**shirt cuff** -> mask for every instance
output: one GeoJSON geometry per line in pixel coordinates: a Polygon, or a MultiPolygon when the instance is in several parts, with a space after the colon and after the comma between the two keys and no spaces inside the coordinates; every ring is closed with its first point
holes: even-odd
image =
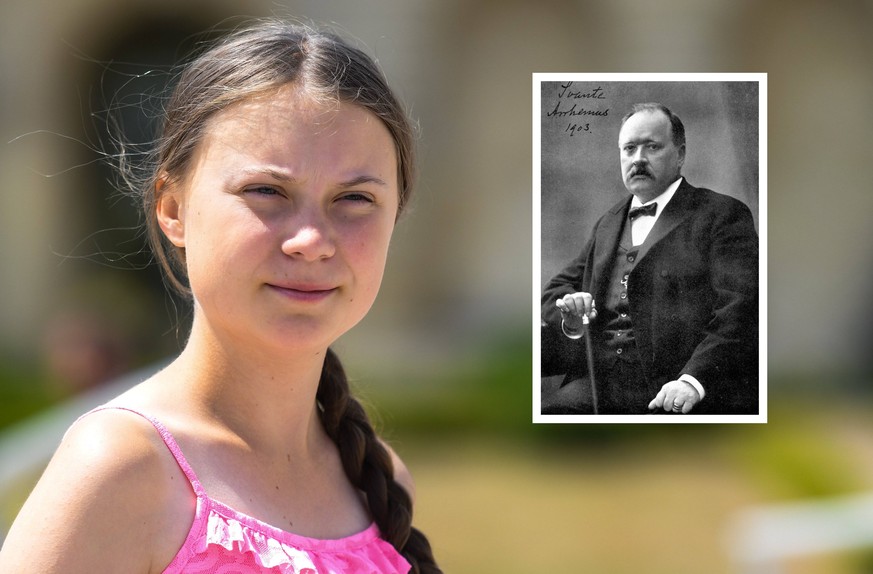
{"type": "Polygon", "coordinates": [[[699,394],[701,401],[705,396],[705,392],[703,387],[699,381],[694,377],[688,374],[682,374],[679,379],[692,385],[699,394]]]}
{"type": "Polygon", "coordinates": [[[572,340],[576,340],[580,339],[583,335],[584,331],[574,331],[568,330],[565,324],[563,318],[562,320],[561,327],[563,332],[565,336],[572,340]]]}

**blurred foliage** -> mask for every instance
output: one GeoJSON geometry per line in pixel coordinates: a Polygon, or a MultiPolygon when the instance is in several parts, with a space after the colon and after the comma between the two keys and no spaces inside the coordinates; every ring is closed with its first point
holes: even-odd
{"type": "Polygon", "coordinates": [[[812,394],[790,397],[778,397],[777,405],[771,408],[768,426],[760,428],[734,428],[725,433],[728,439],[724,444],[725,451],[738,467],[749,475],[759,489],[772,501],[803,498],[817,498],[857,492],[870,486],[870,479],[864,477],[864,469],[850,449],[843,448],[843,437],[832,426],[827,415],[839,411],[841,401],[829,404],[826,410],[821,410],[821,397],[812,394]]]}
{"type": "Polygon", "coordinates": [[[362,397],[373,419],[388,431],[396,430],[405,436],[425,438],[436,435],[448,438],[473,433],[507,436],[527,435],[530,431],[532,407],[530,386],[532,367],[530,338],[510,337],[504,340],[494,341],[473,353],[474,359],[461,366],[456,365],[440,369],[424,370],[415,374],[415,380],[380,380],[378,385],[370,385],[376,378],[368,374],[358,377],[353,382],[357,394],[362,397]]]}
{"type": "Polygon", "coordinates": [[[8,357],[3,357],[0,361],[0,429],[31,416],[50,405],[58,398],[57,393],[52,390],[36,368],[31,365],[25,364],[8,357]]]}

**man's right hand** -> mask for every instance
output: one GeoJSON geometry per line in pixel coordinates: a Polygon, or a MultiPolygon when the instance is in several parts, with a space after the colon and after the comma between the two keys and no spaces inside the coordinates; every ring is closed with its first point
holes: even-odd
{"type": "Polygon", "coordinates": [[[580,331],[583,327],[583,317],[587,316],[589,320],[593,320],[597,316],[597,312],[593,298],[590,293],[580,292],[565,295],[563,298],[557,300],[556,304],[561,312],[563,322],[566,328],[572,331],[580,331]]]}

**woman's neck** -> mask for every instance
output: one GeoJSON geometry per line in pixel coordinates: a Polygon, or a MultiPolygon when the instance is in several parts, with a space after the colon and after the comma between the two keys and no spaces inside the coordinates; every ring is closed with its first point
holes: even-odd
{"type": "Polygon", "coordinates": [[[183,382],[192,405],[206,417],[217,422],[238,436],[253,449],[267,455],[295,450],[302,455],[321,444],[325,437],[317,414],[316,395],[326,349],[307,349],[296,352],[241,342],[215,332],[195,315],[191,336],[183,352],[170,368],[176,372],[172,379],[183,382]]]}

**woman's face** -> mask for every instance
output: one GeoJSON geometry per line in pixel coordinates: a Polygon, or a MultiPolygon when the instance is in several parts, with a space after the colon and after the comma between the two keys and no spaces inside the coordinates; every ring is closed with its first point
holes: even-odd
{"type": "Polygon", "coordinates": [[[324,348],[364,317],[371,306],[380,286],[398,207],[397,159],[393,140],[384,124],[373,113],[353,104],[318,104],[290,85],[276,93],[233,105],[211,118],[187,176],[159,200],[159,219],[171,242],[185,249],[188,275],[197,311],[219,335],[261,345],[324,348]]]}

